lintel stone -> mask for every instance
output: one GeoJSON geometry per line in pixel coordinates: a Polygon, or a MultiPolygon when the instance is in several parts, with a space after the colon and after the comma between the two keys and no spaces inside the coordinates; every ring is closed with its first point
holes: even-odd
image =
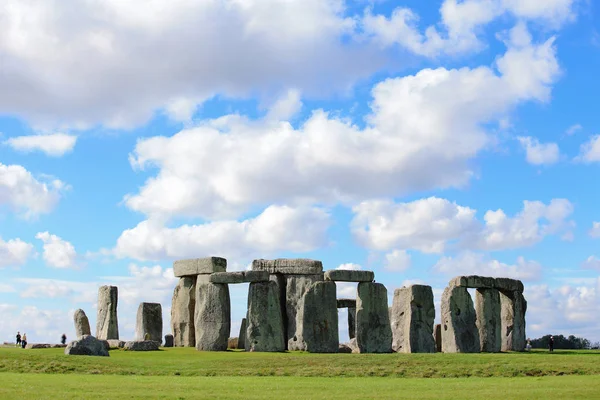
{"type": "Polygon", "coordinates": [[[244,282],[244,272],[215,272],[210,275],[210,282],[214,283],[231,284],[236,284],[244,282]]]}
{"type": "Polygon", "coordinates": [[[324,277],[325,281],[333,281],[356,282],[373,282],[374,278],[374,271],[342,270],[330,270],[325,272],[324,277]]]}
{"type": "Polygon", "coordinates": [[[323,272],[322,262],[317,260],[305,259],[277,259],[271,260],[260,259],[252,261],[252,271],[267,271],[272,274],[281,273],[279,274],[296,275],[310,275],[319,274],[323,272]]]}
{"type": "Polygon", "coordinates": [[[203,274],[211,274],[217,272],[226,272],[227,260],[220,257],[206,257],[208,258],[187,259],[174,261],[173,268],[175,277],[191,276],[203,274]]]}
{"type": "Polygon", "coordinates": [[[356,308],[356,299],[337,299],[337,308],[356,308]]]}

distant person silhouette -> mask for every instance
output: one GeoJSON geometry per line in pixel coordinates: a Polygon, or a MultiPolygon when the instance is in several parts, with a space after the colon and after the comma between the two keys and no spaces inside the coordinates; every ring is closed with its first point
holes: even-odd
{"type": "Polygon", "coordinates": [[[21,344],[21,336],[20,332],[17,332],[16,339],[16,345],[18,348],[21,344]]]}
{"type": "Polygon", "coordinates": [[[66,344],[66,340],[67,340],[66,334],[63,334],[61,338],[61,344],[64,345],[66,344]]]}
{"type": "Polygon", "coordinates": [[[553,336],[550,336],[549,341],[549,345],[548,343],[549,349],[550,350],[548,351],[553,352],[554,348],[554,340],[553,336]]]}
{"type": "Polygon", "coordinates": [[[27,338],[26,333],[24,333],[21,340],[21,347],[24,349],[26,347],[27,343],[27,338]]]}

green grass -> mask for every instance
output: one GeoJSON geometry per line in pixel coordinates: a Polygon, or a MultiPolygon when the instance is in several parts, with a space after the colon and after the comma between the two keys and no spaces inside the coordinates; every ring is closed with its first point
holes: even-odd
{"type": "Polygon", "coordinates": [[[488,354],[333,354],[285,353],[201,352],[188,348],[165,349],[158,352],[131,352],[113,349],[108,357],[65,356],[62,349],[45,349],[27,350],[0,346],[0,399],[75,398],[158,398],[275,399],[291,398],[316,399],[422,398],[451,399],[485,398],[490,399],[600,398],[600,351],[570,351],[488,354]]]}

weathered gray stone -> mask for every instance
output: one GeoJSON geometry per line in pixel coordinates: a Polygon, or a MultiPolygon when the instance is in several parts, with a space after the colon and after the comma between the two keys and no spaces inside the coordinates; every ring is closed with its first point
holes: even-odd
{"type": "Polygon", "coordinates": [[[105,341],[108,343],[109,347],[109,349],[116,349],[123,348],[126,342],[121,340],[111,340],[113,339],[105,341]]]}
{"type": "Polygon", "coordinates": [[[247,324],[247,318],[243,318],[241,322],[239,334],[238,339],[238,343],[237,348],[240,349],[245,349],[246,338],[247,324]]]}
{"type": "Polygon", "coordinates": [[[404,287],[395,290],[394,295],[392,310],[391,324],[393,336],[393,343],[392,347],[394,351],[406,353],[431,353],[435,352],[435,343],[433,335],[433,326],[435,318],[435,311],[432,288],[425,285],[413,285],[408,287],[404,287]]]}
{"type": "Polygon", "coordinates": [[[150,303],[142,302],[138,307],[136,323],[136,340],[140,341],[145,340],[157,341],[160,345],[162,342],[162,336],[163,325],[161,304],[157,303],[150,303]]]}
{"type": "Polygon", "coordinates": [[[194,320],[196,297],[196,288],[197,276],[191,277],[182,277],[175,288],[172,300],[171,315],[171,325],[174,338],[174,345],[178,347],[194,347],[196,343],[195,338],[195,329],[194,320]]]}
{"type": "Polygon", "coordinates": [[[342,343],[338,345],[340,346],[339,347],[338,352],[341,353],[352,353],[352,348],[348,345],[350,344],[342,343]]]}
{"type": "Polygon", "coordinates": [[[91,335],[91,331],[89,322],[88,318],[85,313],[82,309],[75,310],[74,316],[75,332],[78,339],[83,337],[85,335],[91,335]]]}
{"type": "Polygon", "coordinates": [[[319,274],[323,272],[323,267],[321,261],[306,259],[281,259],[269,260],[260,259],[252,261],[252,271],[267,271],[272,274],[279,273],[289,275],[298,274],[302,275],[319,274]]]}
{"type": "Polygon", "coordinates": [[[124,350],[133,351],[158,351],[160,344],[158,341],[150,340],[145,340],[141,341],[130,341],[126,342],[124,346],[124,350]]]}
{"type": "Polygon", "coordinates": [[[501,332],[501,312],[500,295],[497,289],[477,289],[476,294],[475,304],[477,319],[476,324],[479,331],[480,343],[481,352],[500,352],[502,347],[501,332]]]}
{"type": "Polygon", "coordinates": [[[68,346],[65,344],[54,344],[53,343],[52,348],[65,348],[68,346]]]}
{"type": "Polygon", "coordinates": [[[435,325],[434,334],[434,338],[436,346],[436,352],[442,352],[442,326],[441,324],[437,324],[435,325]]]}
{"type": "Polygon", "coordinates": [[[323,281],[323,274],[316,274],[314,275],[285,275],[283,281],[285,288],[282,308],[284,325],[286,334],[286,343],[296,334],[296,318],[300,301],[304,295],[315,282],[323,281]]]}
{"type": "Polygon", "coordinates": [[[228,284],[217,284],[198,279],[196,287],[195,326],[196,349],[200,351],[227,351],[231,322],[230,297],[228,284]]]}
{"type": "Polygon", "coordinates": [[[191,276],[202,274],[211,274],[217,272],[226,272],[227,263],[226,259],[219,257],[208,257],[206,258],[188,259],[175,261],[173,265],[174,274],[176,277],[191,276]]]}
{"type": "Polygon", "coordinates": [[[233,284],[238,284],[244,282],[244,272],[239,271],[237,272],[215,272],[210,275],[210,282],[214,283],[233,284]]]}
{"type": "Polygon", "coordinates": [[[336,353],[339,349],[339,340],[337,306],[336,295],[336,286],[334,282],[326,282],[322,281],[313,283],[298,304],[296,319],[296,334],[288,341],[288,348],[291,350],[298,350],[307,351],[315,353],[336,353]]]}
{"type": "Polygon", "coordinates": [[[52,344],[34,343],[28,343],[25,348],[28,349],[45,349],[52,348],[53,346],[52,344]]]}
{"type": "Polygon", "coordinates": [[[358,339],[354,338],[347,343],[348,347],[350,347],[352,351],[352,353],[360,353],[360,350],[357,344],[357,340],[358,339]]]}
{"type": "Polygon", "coordinates": [[[337,307],[340,308],[356,308],[356,299],[337,299],[337,307]]]}
{"type": "Polygon", "coordinates": [[[324,273],[324,279],[327,281],[355,282],[373,282],[374,278],[374,271],[350,270],[340,270],[329,270],[324,273]]]}
{"type": "Polygon", "coordinates": [[[449,283],[448,287],[455,287],[478,288],[494,288],[495,283],[495,279],[491,277],[485,277],[473,275],[469,276],[458,276],[452,279],[449,283]]]}
{"type": "Polygon", "coordinates": [[[244,271],[244,282],[252,283],[253,282],[266,282],[270,280],[270,273],[267,271],[244,271]]]}
{"type": "Polygon", "coordinates": [[[501,347],[502,351],[524,351],[526,343],[525,322],[525,315],[527,307],[527,303],[522,293],[518,291],[510,292],[500,291],[501,315],[501,347]]]}
{"type": "Polygon", "coordinates": [[[282,314],[279,290],[275,282],[259,282],[251,283],[249,287],[248,298],[247,328],[246,330],[245,347],[246,351],[269,352],[277,352],[285,350],[285,335],[282,314]]]}
{"type": "Polygon", "coordinates": [[[117,311],[118,299],[118,288],[114,286],[100,286],[98,294],[97,325],[96,326],[96,337],[100,340],[119,339],[117,311]]]}
{"type": "Polygon", "coordinates": [[[349,339],[354,339],[356,336],[356,307],[348,307],[347,311],[348,313],[348,327],[349,339]]]}
{"type": "Polygon", "coordinates": [[[519,280],[512,279],[506,278],[495,278],[494,284],[494,288],[499,289],[497,290],[508,292],[516,292],[523,293],[524,289],[523,283],[519,280]]]}
{"type": "Polygon", "coordinates": [[[442,341],[442,351],[445,353],[467,353],[480,352],[480,344],[479,335],[476,324],[476,314],[471,297],[466,287],[455,287],[449,286],[444,290],[441,301],[442,341]]]}
{"type": "Polygon", "coordinates": [[[174,347],[174,337],[172,334],[168,334],[164,336],[165,341],[164,342],[164,346],[165,348],[169,348],[174,347]]]}
{"type": "Polygon", "coordinates": [[[106,341],[99,340],[94,337],[90,335],[84,335],[81,339],[71,342],[65,349],[65,355],[76,355],[99,356],[109,356],[108,347],[109,347],[106,341]]]}
{"type": "Polygon", "coordinates": [[[388,307],[387,290],[383,284],[379,283],[365,282],[358,283],[356,310],[356,340],[358,348],[361,353],[387,353],[392,352],[392,335],[388,307]]]}

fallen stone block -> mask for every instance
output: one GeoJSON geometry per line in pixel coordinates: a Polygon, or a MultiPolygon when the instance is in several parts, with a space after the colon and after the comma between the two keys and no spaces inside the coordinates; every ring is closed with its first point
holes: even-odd
{"type": "Polygon", "coordinates": [[[296,274],[303,275],[308,275],[319,274],[323,272],[323,267],[321,261],[306,259],[279,259],[271,260],[260,259],[252,261],[252,271],[267,271],[271,274],[277,274],[275,273],[290,275],[296,274]]]}
{"type": "Polygon", "coordinates": [[[358,283],[356,310],[356,340],[360,353],[388,353],[392,352],[392,332],[389,318],[387,290],[383,284],[379,283],[365,282],[358,283]]]}
{"type": "Polygon", "coordinates": [[[114,286],[102,286],[99,288],[98,299],[97,321],[96,330],[96,337],[100,340],[119,339],[118,320],[117,316],[118,296],[118,288],[114,286]]]}
{"type": "Polygon", "coordinates": [[[66,348],[67,346],[67,344],[54,344],[50,347],[55,348],[66,348]]]}
{"type": "Polygon", "coordinates": [[[108,343],[109,347],[109,349],[119,349],[123,348],[126,342],[122,340],[107,340],[106,342],[108,343]]]}
{"type": "Polygon", "coordinates": [[[82,309],[77,309],[74,314],[74,320],[76,337],[79,338],[83,337],[85,335],[91,335],[91,331],[90,327],[89,320],[85,313],[82,309]]]}
{"type": "Polygon", "coordinates": [[[185,277],[180,278],[178,283],[174,290],[172,299],[171,316],[171,326],[174,338],[174,346],[181,347],[195,347],[195,327],[194,322],[196,298],[196,288],[197,276],[185,277]]]}
{"type": "Polygon", "coordinates": [[[51,344],[33,343],[28,343],[25,348],[28,349],[45,349],[52,348],[52,346],[51,344]]]}
{"type": "Polygon", "coordinates": [[[150,340],[146,340],[142,341],[129,341],[125,343],[123,349],[129,351],[158,351],[159,349],[160,343],[156,341],[150,340]]]}
{"type": "Polygon", "coordinates": [[[149,340],[158,342],[160,346],[162,342],[162,335],[163,325],[161,304],[157,303],[148,303],[144,302],[139,305],[136,320],[136,340],[140,341],[145,340],[149,340]]]}
{"type": "Polygon", "coordinates": [[[261,282],[251,283],[249,288],[248,299],[247,327],[245,341],[245,347],[246,351],[268,352],[279,352],[285,350],[285,337],[281,306],[278,288],[276,282],[261,282]]]}
{"type": "Polygon", "coordinates": [[[179,260],[175,261],[173,265],[173,269],[175,277],[193,276],[201,274],[211,274],[217,272],[226,272],[227,260],[220,257],[208,257],[206,258],[202,258],[179,260]]]}
{"type": "Polygon", "coordinates": [[[341,343],[339,346],[338,352],[341,353],[352,353],[352,348],[347,344],[341,343]]]}
{"type": "Polygon", "coordinates": [[[327,281],[354,282],[373,282],[374,278],[374,271],[350,270],[329,270],[324,273],[324,279],[327,281]]]}
{"type": "Polygon", "coordinates": [[[356,308],[356,299],[337,299],[337,308],[356,308]]]}
{"type": "Polygon", "coordinates": [[[444,290],[441,301],[442,341],[442,349],[444,353],[471,353],[480,352],[480,342],[479,333],[476,324],[476,314],[471,297],[466,287],[455,287],[449,286],[444,290]]]}
{"type": "Polygon", "coordinates": [[[432,288],[425,285],[414,285],[394,290],[394,294],[392,310],[391,324],[393,335],[393,343],[392,347],[394,351],[406,353],[431,353],[435,352],[435,343],[433,335],[433,326],[435,318],[435,311],[432,288]]]}
{"type": "Polygon", "coordinates": [[[105,341],[96,339],[96,338],[90,335],[85,335],[81,339],[71,342],[65,349],[65,355],[103,356],[109,356],[108,347],[108,343],[105,341]]]}

